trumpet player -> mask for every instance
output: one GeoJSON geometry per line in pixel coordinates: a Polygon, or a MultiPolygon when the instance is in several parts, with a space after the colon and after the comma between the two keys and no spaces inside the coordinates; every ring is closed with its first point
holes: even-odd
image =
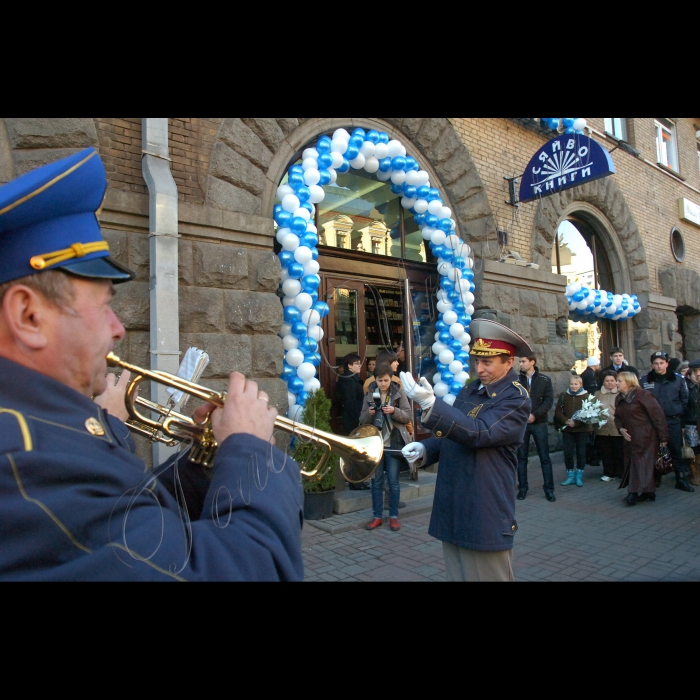
{"type": "Polygon", "coordinates": [[[186,452],[148,474],[135,454],[125,426],[109,410],[125,387],[106,384],[106,357],[126,331],[110,306],[115,286],[132,280],[135,275],[111,259],[96,216],[107,189],[105,169],[93,148],[29,173],[0,189],[0,580],[85,581],[155,581],[174,580],[297,581],[304,578],[301,551],[302,495],[298,465],[271,445],[276,411],[268,405],[268,396],[240,374],[232,374],[225,407],[204,406],[194,417],[201,423],[210,415],[214,434],[220,446],[213,470],[207,473],[188,463],[186,452]],[[90,399],[97,395],[107,410],[90,399]]]}

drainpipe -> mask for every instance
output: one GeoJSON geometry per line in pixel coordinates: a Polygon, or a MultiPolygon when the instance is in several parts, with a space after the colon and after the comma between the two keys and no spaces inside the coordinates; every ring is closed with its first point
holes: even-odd
{"type": "MultiPolygon", "coordinates": [[[[177,374],[180,362],[179,341],[178,250],[178,191],[170,167],[168,132],[168,118],[143,118],[142,128],[143,138],[142,170],[150,195],[149,213],[150,217],[149,245],[150,249],[150,338],[151,369],[177,374]]],[[[151,393],[153,402],[166,406],[170,398],[165,387],[152,383],[151,393]]],[[[158,443],[153,446],[154,465],[162,464],[175,450],[158,443]]]]}

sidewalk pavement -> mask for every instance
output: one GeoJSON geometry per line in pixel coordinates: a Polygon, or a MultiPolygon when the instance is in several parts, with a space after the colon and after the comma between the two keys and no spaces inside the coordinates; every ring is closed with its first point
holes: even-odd
{"type": "MultiPolygon", "coordinates": [[[[657,494],[657,502],[627,507],[622,503],[627,491],[618,490],[619,482],[601,483],[602,467],[586,467],[585,488],[557,486],[555,503],[546,502],[542,488],[542,475],[537,462],[532,460],[529,475],[530,491],[526,500],[517,502],[516,515],[520,527],[515,542],[514,570],[517,581],[700,581],[700,486],[694,495],[675,490],[675,476],[667,476],[657,494]]],[[[442,544],[428,535],[429,512],[401,519],[402,532],[392,533],[386,525],[376,531],[356,530],[334,535],[306,524],[302,539],[307,581],[445,581],[442,544]]],[[[553,455],[556,484],[566,479],[561,455],[553,455]]]]}

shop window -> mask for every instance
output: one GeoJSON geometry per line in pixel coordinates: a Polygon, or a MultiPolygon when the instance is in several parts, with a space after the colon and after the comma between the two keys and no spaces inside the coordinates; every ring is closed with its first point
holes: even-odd
{"type": "Polygon", "coordinates": [[[626,118],[604,118],[605,126],[605,132],[620,140],[627,141],[627,137],[626,118]]]}
{"type": "Polygon", "coordinates": [[[676,139],[676,132],[675,125],[669,119],[656,119],[656,129],[657,159],[658,163],[678,172],[678,157],[676,139]]]}

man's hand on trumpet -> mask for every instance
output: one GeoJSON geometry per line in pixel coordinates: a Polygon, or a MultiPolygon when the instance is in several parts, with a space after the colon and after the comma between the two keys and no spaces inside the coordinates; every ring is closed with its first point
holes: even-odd
{"type": "Polygon", "coordinates": [[[130,371],[123,371],[119,378],[114,374],[107,374],[107,388],[104,393],[98,396],[94,399],[97,404],[104,409],[111,415],[126,423],[130,416],[129,415],[125,403],[125,397],[131,375],[130,371]]]}
{"type": "Polygon", "coordinates": [[[275,420],[278,414],[277,410],[269,405],[269,397],[265,392],[260,390],[256,382],[248,381],[241,373],[233,373],[230,378],[228,392],[224,408],[218,409],[210,403],[199,407],[194,414],[194,420],[198,423],[203,424],[211,413],[212,428],[217,441],[221,445],[230,435],[243,434],[249,434],[268,442],[271,441],[275,427],[275,420]]]}

